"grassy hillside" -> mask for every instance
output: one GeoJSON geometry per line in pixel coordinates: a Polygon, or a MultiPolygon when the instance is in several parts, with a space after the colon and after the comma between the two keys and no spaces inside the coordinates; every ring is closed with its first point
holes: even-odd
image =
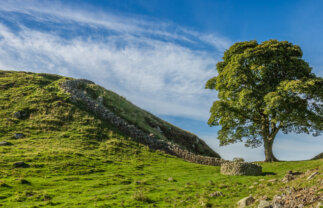
{"type": "MultiPolygon", "coordinates": [[[[251,194],[259,198],[266,194],[270,199],[276,194],[281,194],[281,188],[286,186],[301,187],[311,187],[321,183],[322,175],[317,176],[312,180],[294,180],[285,184],[267,182],[275,178],[280,179],[290,170],[304,172],[311,169],[322,172],[322,160],[296,162],[262,163],[263,169],[267,174],[260,176],[224,176],[219,173],[219,167],[199,165],[187,162],[157,150],[151,150],[142,144],[135,142],[121,131],[87,111],[82,107],[69,102],[70,95],[63,92],[59,87],[59,83],[69,78],[52,75],[0,71],[0,141],[10,142],[5,146],[0,146],[0,207],[138,207],[234,207],[238,200],[251,194]],[[20,168],[14,167],[14,162],[23,161],[30,167],[20,168]],[[220,191],[223,196],[214,196],[215,191],[220,191]]],[[[144,111],[133,107],[122,98],[95,85],[90,85],[89,89],[85,89],[92,96],[103,96],[104,102],[126,119],[138,124],[143,129],[158,134],[155,128],[147,123],[146,117],[150,117],[156,121],[158,125],[168,125],[174,132],[178,131],[182,134],[189,134],[159,119],[144,111]]],[[[159,134],[159,139],[169,139],[163,134],[159,134]]]]}
{"type": "MultiPolygon", "coordinates": [[[[0,135],[6,138],[12,136],[13,131],[22,131],[28,136],[43,133],[47,134],[57,132],[65,134],[65,137],[85,137],[98,140],[109,138],[110,130],[115,131],[112,126],[104,122],[82,105],[69,102],[70,95],[61,89],[60,84],[71,79],[55,75],[0,71],[0,103],[2,118],[0,135]],[[13,116],[15,112],[21,112],[23,114],[23,119],[18,119],[13,116]]],[[[203,155],[218,157],[220,156],[210,148],[201,140],[195,135],[174,126],[143,110],[132,104],[124,98],[111,91],[105,89],[97,85],[91,84],[82,85],[82,90],[86,92],[91,98],[96,99],[100,98],[102,103],[111,111],[131,124],[136,126],[143,131],[154,135],[155,139],[171,142],[177,144],[188,151],[203,155]]]]}

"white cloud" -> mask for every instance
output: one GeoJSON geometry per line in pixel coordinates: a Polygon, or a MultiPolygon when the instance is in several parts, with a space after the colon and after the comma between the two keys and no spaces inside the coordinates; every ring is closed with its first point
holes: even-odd
{"type": "Polygon", "coordinates": [[[72,10],[58,6],[46,7],[37,3],[30,4],[20,1],[13,6],[9,1],[0,5],[0,10],[8,12],[5,17],[15,23],[18,29],[14,30],[8,25],[0,22],[0,68],[10,70],[20,70],[56,73],[67,76],[87,78],[124,96],[136,104],[156,114],[170,115],[205,120],[207,119],[210,106],[216,94],[203,89],[206,80],[215,75],[215,65],[218,52],[228,46],[230,41],[224,38],[218,38],[214,35],[206,35],[164,22],[156,22],[138,18],[136,19],[97,12],[93,13],[80,10],[72,10]],[[48,25],[55,24],[55,30],[49,30],[33,27],[25,23],[23,18],[18,15],[27,15],[32,23],[38,23],[48,25]],[[188,43],[198,45],[203,44],[213,48],[212,54],[202,50],[194,50],[187,46],[188,43]],[[78,33],[70,37],[65,37],[66,33],[78,31],[79,30],[86,30],[86,34],[78,33]],[[103,34],[98,34],[97,30],[103,30],[103,34]]]}
{"type": "MultiPolygon", "coordinates": [[[[201,120],[206,122],[209,115],[209,109],[217,93],[203,89],[205,82],[215,74],[215,64],[225,49],[231,45],[231,41],[224,37],[212,34],[205,34],[176,25],[140,17],[115,15],[95,10],[70,9],[51,1],[46,3],[37,1],[8,1],[2,0],[0,6],[0,69],[9,70],[18,70],[53,73],[80,78],[86,78],[120,94],[139,106],[156,114],[176,116],[201,120]]],[[[306,137],[310,142],[305,143],[300,139],[294,142],[280,135],[274,148],[279,158],[284,160],[297,159],[307,159],[319,152],[320,143],[318,138],[306,137]]],[[[262,160],[264,156],[262,148],[255,149],[245,148],[242,143],[219,148],[216,138],[208,136],[202,136],[205,141],[225,158],[242,157],[249,161],[262,160]]]]}

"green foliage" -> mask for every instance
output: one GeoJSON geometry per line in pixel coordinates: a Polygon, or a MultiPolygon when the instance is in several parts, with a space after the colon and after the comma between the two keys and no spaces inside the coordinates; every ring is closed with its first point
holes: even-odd
{"type": "Polygon", "coordinates": [[[323,159],[323,152],[319,154],[312,158],[311,160],[316,160],[323,159]]]}
{"type": "Polygon", "coordinates": [[[293,132],[300,133],[310,133],[317,135],[323,131],[323,79],[314,75],[311,71],[309,64],[302,59],[302,52],[299,46],[294,45],[286,41],[269,40],[259,44],[255,41],[244,42],[240,42],[233,45],[224,53],[223,60],[217,64],[217,69],[218,75],[210,79],[206,84],[206,88],[217,90],[219,99],[215,101],[210,111],[211,115],[208,121],[208,125],[222,127],[218,134],[218,138],[221,145],[242,141],[246,137],[246,145],[254,147],[260,146],[263,140],[273,140],[280,129],[285,133],[293,132]]]}
{"type": "Polygon", "coordinates": [[[231,160],[234,162],[244,162],[245,160],[243,159],[245,158],[235,157],[231,160]]]}

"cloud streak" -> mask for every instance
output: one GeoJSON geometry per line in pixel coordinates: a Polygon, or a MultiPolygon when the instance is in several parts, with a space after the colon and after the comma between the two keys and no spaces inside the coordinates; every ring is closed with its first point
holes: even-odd
{"type": "Polygon", "coordinates": [[[215,97],[214,93],[204,90],[205,81],[215,74],[215,64],[221,52],[232,43],[228,40],[211,34],[201,34],[195,31],[165,22],[155,22],[144,19],[115,16],[111,14],[86,12],[81,10],[73,11],[67,8],[62,8],[58,5],[47,7],[33,2],[28,4],[21,1],[14,6],[8,1],[0,5],[0,11],[4,15],[0,15],[0,68],[10,70],[24,70],[28,71],[56,73],[63,75],[90,79],[103,86],[124,96],[136,104],[156,114],[179,116],[203,120],[207,119],[210,105],[215,97]],[[40,25],[37,29],[32,25],[40,25]]]}

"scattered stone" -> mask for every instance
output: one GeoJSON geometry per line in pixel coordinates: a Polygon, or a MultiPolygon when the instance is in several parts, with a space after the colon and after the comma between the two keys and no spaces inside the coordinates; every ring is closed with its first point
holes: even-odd
{"type": "Polygon", "coordinates": [[[167,180],[170,182],[176,181],[171,177],[170,176],[167,180]]]}
{"type": "Polygon", "coordinates": [[[323,206],[323,202],[322,201],[318,203],[316,207],[317,208],[322,208],[323,206]]]}
{"type": "Polygon", "coordinates": [[[259,179],[260,182],[264,181],[266,179],[259,179]]]}
{"type": "Polygon", "coordinates": [[[16,139],[19,139],[24,137],[24,134],[20,133],[16,133],[15,136],[16,139]]]}
{"type": "Polygon", "coordinates": [[[272,205],[270,204],[271,203],[265,200],[260,200],[259,203],[258,208],[272,208],[272,205]]]}
{"type": "Polygon", "coordinates": [[[272,200],[273,208],[297,208],[304,207],[310,205],[312,205],[317,202],[321,200],[320,196],[316,194],[319,188],[316,186],[314,186],[310,188],[307,187],[303,188],[298,188],[298,189],[287,187],[286,192],[281,195],[277,195],[273,197],[273,202],[272,200]]]}
{"type": "Polygon", "coordinates": [[[263,174],[262,173],[262,167],[259,165],[251,163],[243,162],[226,162],[221,164],[221,174],[228,175],[254,175],[254,176],[263,174]]]}
{"type": "Polygon", "coordinates": [[[14,145],[12,143],[4,141],[2,141],[1,143],[0,141],[0,146],[9,146],[14,145]]]}
{"type": "Polygon", "coordinates": [[[307,179],[307,180],[311,180],[313,178],[318,174],[319,174],[319,172],[315,172],[311,174],[307,179]]]}
{"type": "Polygon", "coordinates": [[[22,161],[18,161],[20,162],[15,162],[13,165],[14,168],[27,168],[31,166],[22,161]]]}
{"type": "Polygon", "coordinates": [[[268,182],[274,183],[278,181],[277,179],[272,179],[268,180],[268,182]]]}
{"type": "Polygon", "coordinates": [[[251,196],[247,196],[249,197],[246,197],[237,202],[238,207],[245,207],[250,205],[254,203],[255,201],[255,199],[251,196]]]}
{"type": "Polygon", "coordinates": [[[255,186],[250,186],[249,189],[253,189],[254,187],[255,186]]]}
{"type": "Polygon", "coordinates": [[[224,196],[222,192],[218,191],[217,191],[215,192],[214,192],[210,194],[209,193],[209,197],[210,197],[214,198],[220,196],[224,196]]]}
{"type": "Polygon", "coordinates": [[[295,179],[295,176],[302,174],[303,173],[299,172],[288,171],[287,173],[282,180],[282,182],[286,183],[290,181],[295,179]]]}

